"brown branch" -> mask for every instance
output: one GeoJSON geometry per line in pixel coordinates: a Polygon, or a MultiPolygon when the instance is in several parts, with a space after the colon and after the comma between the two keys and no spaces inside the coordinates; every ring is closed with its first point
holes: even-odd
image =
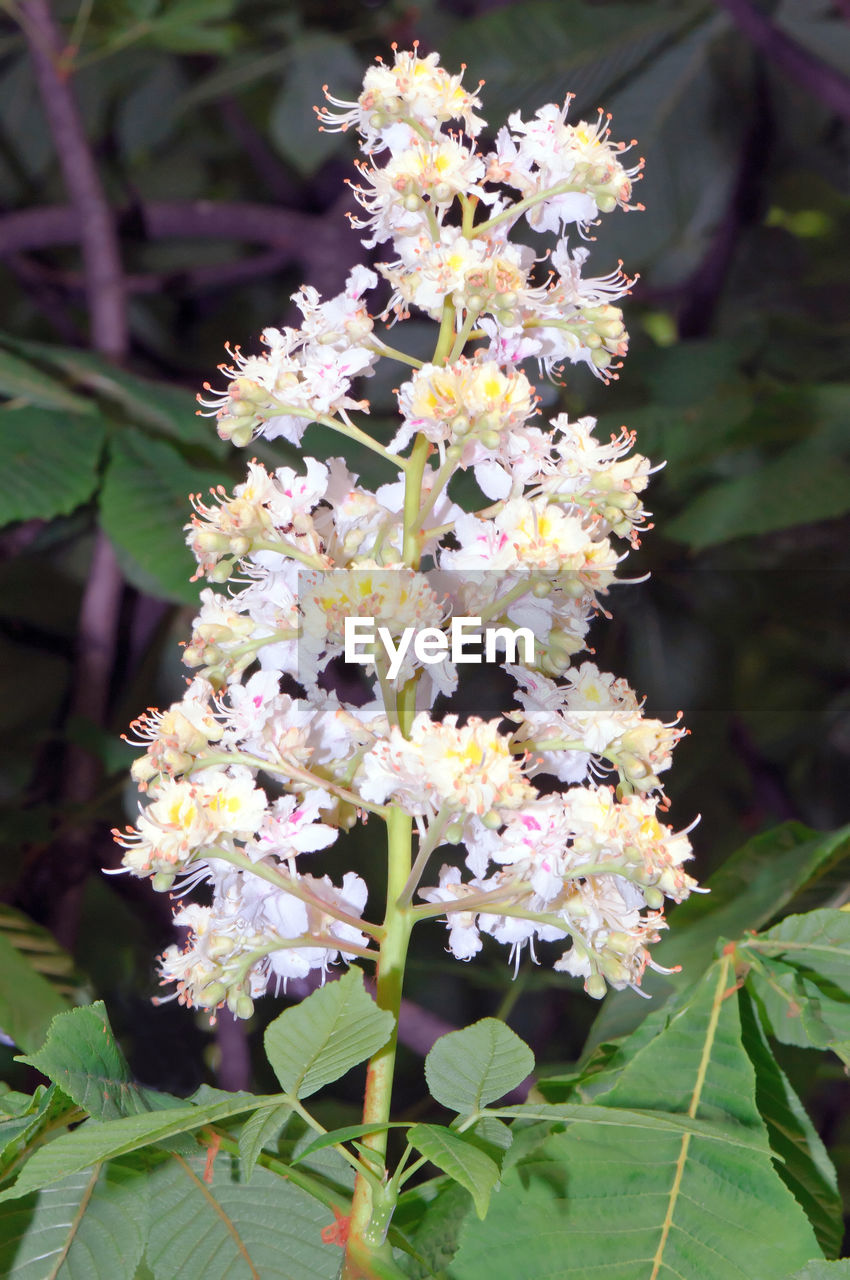
{"type": "MultiPolygon", "coordinates": [[[[120,233],[135,239],[217,239],[267,245],[306,254],[310,241],[325,227],[325,219],[259,203],[195,201],[187,202],[156,202],[142,203],[131,210],[115,211],[113,215],[120,233]]],[[[32,208],[0,215],[0,256],[81,242],[80,221],[75,208],[57,205],[32,208]]],[[[339,240],[339,227],[334,227],[334,239],[339,240]]]]}
{"type": "MultiPolygon", "coordinates": [[[[39,91],[72,207],[83,259],[87,300],[93,348],[118,361],[126,354],[129,334],[121,257],[114,218],[100,181],[73,91],[62,63],[63,43],[47,0],[26,0],[19,8],[39,91]]],[[[90,571],[80,606],[75,665],[69,715],[84,716],[101,725],[105,718],[114,659],[123,581],[113,550],[102,531],[97,532],[90,571]]],[[[54,854],[57,892],[52,906],[57,936],[67,946],[75,936],[84,879],[89,871],[91,854],[89,831],[80,827],[54,854]]],[[[85,804],[95,795],[102,768],[97,758],[79,746],[70,746],[66,754],[61,794],[68,803],[85,804]]]]}
{"type": "Polygon", "coordinates": [[[757,49],[832,111],[846,120],[850,120],[850,81],[837,70],[799,45],[746,0],[716,0],[717,5],[726,10],[736,24],[757,49]]]}
{"type": "MultiPolygon", "coordinates": [[[[135,273],[124,276],[127,295],[137,295],[171,293],[186,295],[204,294],[234,287],[262,277],[268,279],[292,264],[296,257],[290,250],[270,250],[231,262],[163,272],[135,273]]],[[[57,268],[18,254],[10,257],[10,265],[26,284],[50,288],[54,293],[85,294],[85,277],[81,273],[57,268]]]]}
{"type": "Polygon", "coordinates": [[[104,354],[120,358],[126,353],[128,342],[127,318],[120,253],[113,217],[103,190],[72,89],[62,68],[62,41],[47,0],[24,0],[20,11],[39,90],[65,184],[76,214],[86,277],[93,346],[104,354]]]}

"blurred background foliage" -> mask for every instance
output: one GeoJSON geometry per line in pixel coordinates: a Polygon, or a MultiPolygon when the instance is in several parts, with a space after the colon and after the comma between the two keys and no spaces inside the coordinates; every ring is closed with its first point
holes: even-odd
{"type": "MultiPolygon", "coordinates": [[[[61,32],[60,76],[72,92],[120,249],[129,343],[89,342],[92,293],[80,252],[80,214],[68,194],[56,132],[44,112],[31,56],[43,0],[4,0],[0,17],[0,266],[5,304],[0,337],[0,663],[0,835],[3,847],[1,936],[24,941],[50,977],[103,997],[142,1082],[181,1093],[206,1080],[265,1088],[256,1033],[278,1005],[270,999],[247,1030],[222,1017],[215,1031],[174,1004],[154,1009],[154,953],[172,940],[169,903],[142,883],[99,873],[118,861],[108,831],[136,811],[120,732],[145,705],[167,705],[183,688],[178,642],[187,637],[197,591],[182,534],[189,492],[239,480],[251,452],[274,464],[294,458],[259,445],[242,455],[220,443],[209,420],[195,416],[194,394],[214,373],[228,339],[253,350],[264,327],[293,320],[288,296],[305,280],[329,295],[366,253],[345,226],[353,140],[316,131],[312,107],[326,82],[339,97],[354,96],[366,62],[414,39],[485,84],[484,113],[494,129],[511,113],[576,94],[572,119],[610,109],[615,137],[639,138],[647,175],[637,192],[647,212],[609,217],[592,247],[591,274],[605,274],[621,259],[641,277],[625,307],[633,346],[619,381],[606,389],[583,368],[544,392],[547,406],[598,415],[604,429],[635,428],[640,451],[668,464],[652,481],[656,527],[625,575],[653,574],[650,583],[615,589],[594,637],[599,663],[631,678],[655,716],[683,712],[693,735],[682,744],[669,782],[674,826],[703,817],[693,837],[700,880],[749,837],[788,818],[825,830],[850,821],[850,696],[847,635],[850,510],[850,286],[848,168],[850,5],[846,0],[782,0],[758,8],[741,0],[595,0],[385,0],[75,0],[52,7],[61,32]]],[[[421,1054],[438,1030],[501,1011],[548,1064],[574,1061],[596,1009],[559,975],[525,966],[515,981],[495,952],[462,969],[445,957],[437,928],[413,950],[402,1099],[414,1107],[421,1092],[421,1054]]],[[[840,1069],[825,1061],[803,1090],[847,1178],[850,1142],[835,1087],[840,1069]]],[[[341,452],[339,441],[312,427],[304,446],[319,456],[341,452]]],[[[392,407],[390,380],[370,386],[377,423],[392,407]]],[[[844,902],[845,880],[837,873],[822,884],[818,904],[844,902]]],[[[345,451],[366,482],[387,479],[366,454],[345,451]]],[[[383,857],[367,827],[357,851],[364,863],[383,857]]],[[[798,1082],[813,1063],[788,1049],[785,1062],[798,1082]]],[[[9,1049],[1,1066],[19,1086],[24,1077],[9,1049]]],[[[349,1117],[357,1096],[354,1086],[338,1111],[349,1117]]]]}

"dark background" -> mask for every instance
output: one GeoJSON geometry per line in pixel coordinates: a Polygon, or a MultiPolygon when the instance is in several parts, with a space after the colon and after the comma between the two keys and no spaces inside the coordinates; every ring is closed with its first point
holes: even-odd
{"type": "MultiPolygon", "coordinates": [[[[153,1008],[155,953],[173,939],[168,901],[144,883],[100,874],[117,860],[108,829],[133,818],[136,796],[125,775],[132,755],[117,736],[146,705],[168,705],[183,689],[178,643],[188,636],[196,593],[182,533],[189,491],[240,480],[247,456],[292,462],[292,453],[222,447],[209,420],[194,417],[193,394],[214,374],[227,339],[253,350],[263,327],[291,321],[289,295],[304,281],[332,294],[364,251],[346,225],[354,139],[316,132],[312,110],[326,81],[337,95],[353,97],[367,62],[417,38],[471,84],[485,77],[484,114],[495,131],[509,113],[577,94],[571,118],[612,110],[614,138],[639,138],[647,175],[636,191],[647,212],[607,217],[585,271],[604,275],[620,259],[641,278],[624,309],[633,344],[620,380],[607,389],[582,368],[545,393],[551,407],[598,414],[604,434],[626,422],[653,461],[667,460],[648,495],[656,526],[625,568],[629,577],[652,571],[652,582],[615,588],[593,637],[599,665],[629,677],[655,716],[684,712],[690,730],[668,779],[675,827],[703,817],[693,837],[700,880],[750,835],[791,817],[825,830],[850,820],[850,699],[847,625],[850,514],[848,180],[850,5],[846,0],[591,3],[578,0],[282,4],[268,0],[133,0],[53,5],[27,0],[0,16],[0,268],[5,305],[0,338],[0,557],[0,826],[3,901],[49,928],[73,953],[80,989],[103,998],[141,1080],[183,1094],[202,1081],[267,1088],[258,1031],[281,1005],[270,998],[246,1027],[223,1017],[216,1028],[174,1004],[153,1008]]],[[[569,980],[526,964],[515,982],[495,945],[467,967],[445,956],[440,926],[414,940],[400,1098],[414,1109],[421,1094],[421,1055],[436,1032],[499,1011],[551,1065],[575,1060],[596,1007],[569,980]]],[[[836,1067],[800,1056],[787,1062],[806,1093],[841,1165],[845,1142],[836,1067]]],[[[334,849],[322,867],[381,877],[376,825],[334,849]]],[[[312,428],[304,447],[321,457],[341,447],[312,428]]],[[[366,483],[386,479],[362,453],[348,452],[366,483]]],[[[2,1065],[8,1081],[24,1081],[10,1048],[2,1065]]],[[[346,1116],[356,1104],[356,1080],[338,1108],[346,1116]]],[[[391,410],[388,383],[374,420],[391,410]]],[[[396,337],[417,342],[413,323],[396,337]]]]}

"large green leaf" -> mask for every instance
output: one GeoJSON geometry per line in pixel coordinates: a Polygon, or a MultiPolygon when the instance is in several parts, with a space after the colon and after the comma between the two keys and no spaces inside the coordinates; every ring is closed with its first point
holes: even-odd
{"type": "Polygon", "coordinates": [[[426,1058],[425,1067],[426,1080],[432,1096],[443,1105],[463,1115],[469,1114],[503,1096],[522,1082],[534,1070],[535,1060],[531,1049],[501,1020],[486,1018],[462,1030],[448,1033],[436,1041],[426,1058]]]}
{"type": "Polygon", "coordinates": [[[93,408],[90,402],[70,391],[63,382],[45,373],[35,365],[5,350],[0,350],[0,394],[34,407],[73,413],[91,412],[93,408]]]}
{"type": "Polygon", "coordinates": [[[0,1207],[0,1273],[9,1280],[85,1280],[89,1277],[108,1280],[133,1280],[143,1252],[148,1215],[148,1189],[145,1171],[126,1162],[115,1162],[77,1171],[53,1186],[0,1207]]]}
{"type": "Polygon", "coordinates": [[[210,1182],[205,1181],[205,1162],[202,1157],[186,1160],[176,1156],[151,1172],[151,1229],[145,1257],[156,1280],[300,1280],[336,1280],[341,1260],[339,1247],[322,1243],[321,1230],[334,1222],[330,1210],[287,1181],[261,1168],[255,1169],[250,1186],[238,1180],[238,1175],[227,1156],[217,1155],[210,1182]]]}
{"type": "MultiPolygon", "coordinates": [[[[218,438],[211,420],[198,416],[195,399],[190,392],[174,385],[140,376],[118,367],[98,353],[54,344],[30,342],[3,333],[0,342],[62,372],[75,389],[103,399],[119,410],[123,419],[185,443],[202,445],[216,453],[226,454],[227,446],[218,438]]],[[[93,409],[93,401],[75,396],[85,410],[93,409]]]]}
{"type": "Polygon", "coordinates": [[[69,1008],[68,1002],[53,983],[36,971],[32,964],[12,942],[3,930],[0,934],[0,1026],[16,1044],[26,1049],[34,1048],[41,1044],[53,1017],[69,1008]]]}
{"type": "Polygon", "coordinates": [[[280,154],[302,175],[310,176],[332,155],[342,148],[338,132],[320,131],[313,113],[304,109],[304,104],[317,95],[318,88],[324,83],[329,83],[335,96],[357,98],[362,83],[363,66],[347,42],[331,34],[315,32],[304,35],[299,43],[298,56],[287,67],[284,84],[274,101],[269,120],[270,136],[280,154]]]}
{"type": "Polygon", "coordinates": [[[105,437],[104,421],[96,414],[83,415],[37,408],[26,407],[0,411],[0,466],[3,476],[3,485],[0,494],[0,525],[19,520],[38,518],[48,519],[58,515],[68,514],[91,497],[98,481],[98,465],[105,437]]]}
{"type": "Polygon", "coordinates": [[[180,602],[196,602],[199,590],[189,581],[194,563],[185,543],[183,528],[191,514],[189,494],[220,484],[225,477],[221,474],[192,468],[175,448],[161,441],[151,439],[133,428],[126,428],[110,444],[110,457],[101,498],[101,524],[117,550],[123,567],[130,580],[142,589],[180,602]]]}
{"type": "Polygon", "coordinates": [[[744,992],[740,998],[743,1042],[754,1068],[756,1077],[756,1103],[767,1128],[771,1147],[778,1158],[778,1172],[807,1214],[823,1251],[829,1258],[839,1255],[844,1232],[843,1208],[835,1171],[825,1148],[802,1104],[771,1051],[749,996],[744,992]]]}
{"type": "Polygon", "coordinates": [[[844,910],[820,909],[805,914],[788,916],[776,926],[755,938],[743,940],[739,952],[752,961],[748,982],[765,1013],[771,1033],[779,1040],[795,1045],[834,1050],[846,1064],[850,1062],[850,913],[844,910]]]}
{"type": "Polygon", "coordinates": [[[535,0],[524,6],[504,5],[460,26],[442,43],[443,63],[452,70],[462,62],[470,63],[466,81],[472,88],[479,77],[486,80],[486,116],[497,128],[520,103],[539,104],[553,99],[562,102],[567,89],[579,95],[578,109],[594,111],[600,99],[607,101],[612,90],[661,50],[690,20],[695,10],[687,4],[668,9],[613,4],[590,8],[579,0],[535,0]]]}
{"type": "Polygon", "coordinates": [[[102,1000],[61,1014],[53,1018],[45,1044],[37,1051],[19,1059],[34,1067],[58,1085],[76,1103],[97,1119],[109,1120],[179,1105],[178,1100],[139,1087],[132,1080],[129,1066],[114,1036],[102,1000]]]}
{"type": "Polygon", "coordinates": [[[267,1056],[285,1092],[293,1097],[306,1097],[345,1074],[349,1069],[368,1058],[385,1044],[393,1032],[394,1020],[389,1012],[379,1009],[364,987],[362,971],[354,967],[338,980],[325,985],[295,1007],[286,1010],[266,1028],[265,1043],[267,1056]]]}
{"type": "Polygon", "coordinates": [[[666,534],[698,550],[736,538],[758,535],[794,526],[838,517],[850,510],[850,468],[833,455],[815,452],[807,441],[760,465],[757,469],[713,485],[691,501],[684,512],[665,525],[666,534]]]}
{"type": "Polygon", "coordinates": [[[492,1191],[498,1182],[500,1173],[499,1166],[487,1154],[452,1130],[441,1126],[418,1124],[409,1131],[408,1140],[411,1145],[472,1195],[478,1218],[483,1219],[486,1215],[492,1191]]]}
{"type": "MultiPolygon", "coordinates": [[[[693,895],[671,913],[669,934],[653,949],[653,959],[662,966],[682,966],[680,974],[660,975],[646,971],[643,987],[656,1000],[663,1000],[674,989],[689,985],[711,960],[719,937],[734,939],[769,922],[796,893],[826,875],[850,854],[850,826],[828,833],[819,833],[798,822],[787,822],[751,839],[737,851],[706,881],[707,894],[693,895]]],[[[587,1049],[630,1032],[648,1014],[647,1004],[628,990],[610,994],[594,1023],[587,1049]]]]}
{"type": "Polygon", "coordinates": [[[90,1120],[70,1133],[63,1135],[36,1151],[25,1166],[14,1186],[0,1193],[0,1200],[16,1198],[48,1185],[91,1165],[129,1153],[240,1113],[276,1103],[279,1099],[257,1097],[247,1094],[233,1094],[229,1099],[203,1106],[187,1105],[149,1113],[133,1115],[105,1122],[90,1120]]]}
{"type": "Polygon", "coordinates": [[[483,1226],[468,1218],[451,1274],[458,1280],[500,1280],[520,1275],[581,1280],[592,1274],[608,1280],[772,1280],[818,1255],[817,1242],[804,1213],[775,1171],[756,1104],[754,1072],[743,1046],[731,957],[716,962],[688,999],[625,1066],[616,1083],[597,1105],[652,1109],[662,1096],[665,1108],[689,1119],[734,1126],[758,1142],[737,1148],[706,1140],[696,1133],[669,1135],[627,1128],[575,1124],[553,1136],[503,1176],[498,1209],[483,1226]]]}

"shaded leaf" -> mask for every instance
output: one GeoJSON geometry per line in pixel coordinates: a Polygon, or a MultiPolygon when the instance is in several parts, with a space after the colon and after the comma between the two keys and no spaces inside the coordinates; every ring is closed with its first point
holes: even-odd
{"type": "Polygon", "coordinates": [[[104,423],[96,414],[83,416],[37,408],[16,408],[0,412],[0,465],[4,478],[0,502],[0,525],[19,520],[38,518],[46,519],[69,513],[91,498],[98,481],[98,465],[105,437],[104,423]]]}
{"type": "Polygon", "coordinates": [[[326,1084],[338,1079],[354,1066],[367,1059],[386,1043],[393,1031],[394,1019],[390,1013],[379,1009],[365,989],[361,969],[352,968],[337,981],[328,983],[296,1006],[286,1010],[266,1028],[265,1047],[268,1058],[285,1092],[294,1097],[307,1097],[326,1084]]]}
{"type": "Polygon", "coordinates": [[[850,912],[826,908],[787,917],[773,928],[740,944],[740,954],[753,962],[747,980],[766,1016],[771,1034],[783,1042],[800,1046],[833,1050],[846,1063],[850,1063],[850,912]]]}
{"type": "Polygon", "coordinates": [[[35,1048],[43,1042],[52,1018],[68,1009],[68,1002],[53,983],[37,972],[21,952],[0,931],[0,1026],[16,1044],[25,1049],[35,1048]]]}
{"type": "Polygon", "coordinates": [[[220,1154],[215,1161],[211,1185],[204,1181],[205,1162],[201,1157],[190,1160],[175,1157],[157,1168],[150,1175],[151,1229],[145,1257],[156,1280],[256,1280],[336,1280],[341,1260],[339,1247],[322,1243],[321,1230],[333,1220],[329,1209],[287,1181],[257,1167],[249,1186],[235,1180],[229,1161],[220,1154]]]}
{"type": "Polygon", "coordinates": [[[310,176],[342,145],[339,133],[319,131],[313,111],[305,110],[305,104],[318,97],[321,84],[329,83],[335,96],[356,98],[362,86],[363,66],[347,42],[330,34],[311,32],[301,36],[298,46],[298,57],[288,66],[284,85],[275,99],[269,119],[270,136],[280,154],[302,175],[310,176]]]}
{"type": "Polygon", "coordinates": [[[742,994],[740,1001],[743,1042],[754,1068],[756,1077],[756,1103],[767,1128],[771,1148],[779,1159],[778,1172],[798,1202],[803,1206],[813,1227],[820,1246],[829,1258],[839,1255],[844,1232],[842,1200],[838,1190],[836,1174],[825,1148],[803,1106],[773,1055],[748,995],[742,994]]]}
{"type": "Polygon", "coordinates": [[[805,442],[762,464],[756,469],[712,485],[689,503],[687,509],[665,525],[666,534],[698,550],[737,538],[757,535],[794,526],[838,517],[850,510],[850,468],[832,455],[814,456],[810,442],[805,442]]]}
{"type": "Polygon", "coordinates": [[[148,1213],[148,1190],[146,1172],[128,1163],[116,1162],[90,1169],[84,1169],[39,1192],[0,1207],[0,1273],[9,1280],[76,1280],[86,1277],[102,1277],[111,1280],[133,1280],[143,1252],[148,1213]]]}
{"type": "Polygon", "coordinates": [[[15,400],[20,400],[33,407],[63,411],[76,414],[91,412],[94,408],[90,402],[76,395],[65,386],[63,382],[49,375],[33,364],[6,350],[0,350],[0,394],[15,400]]]}
{"type": "Polygon", "coordinates": [[[110,443],[110,457],[101,498],[101,524],[117,550],[126,554],[119,559],[133,584],[167,599],[196,603],[198,591],[189,581],[195,561],[186,547],[183,529],[191,514],[189,494],[222,482],[223,475],[194,468],[170,445],[149,438],[129,427],[110,443]]]}

